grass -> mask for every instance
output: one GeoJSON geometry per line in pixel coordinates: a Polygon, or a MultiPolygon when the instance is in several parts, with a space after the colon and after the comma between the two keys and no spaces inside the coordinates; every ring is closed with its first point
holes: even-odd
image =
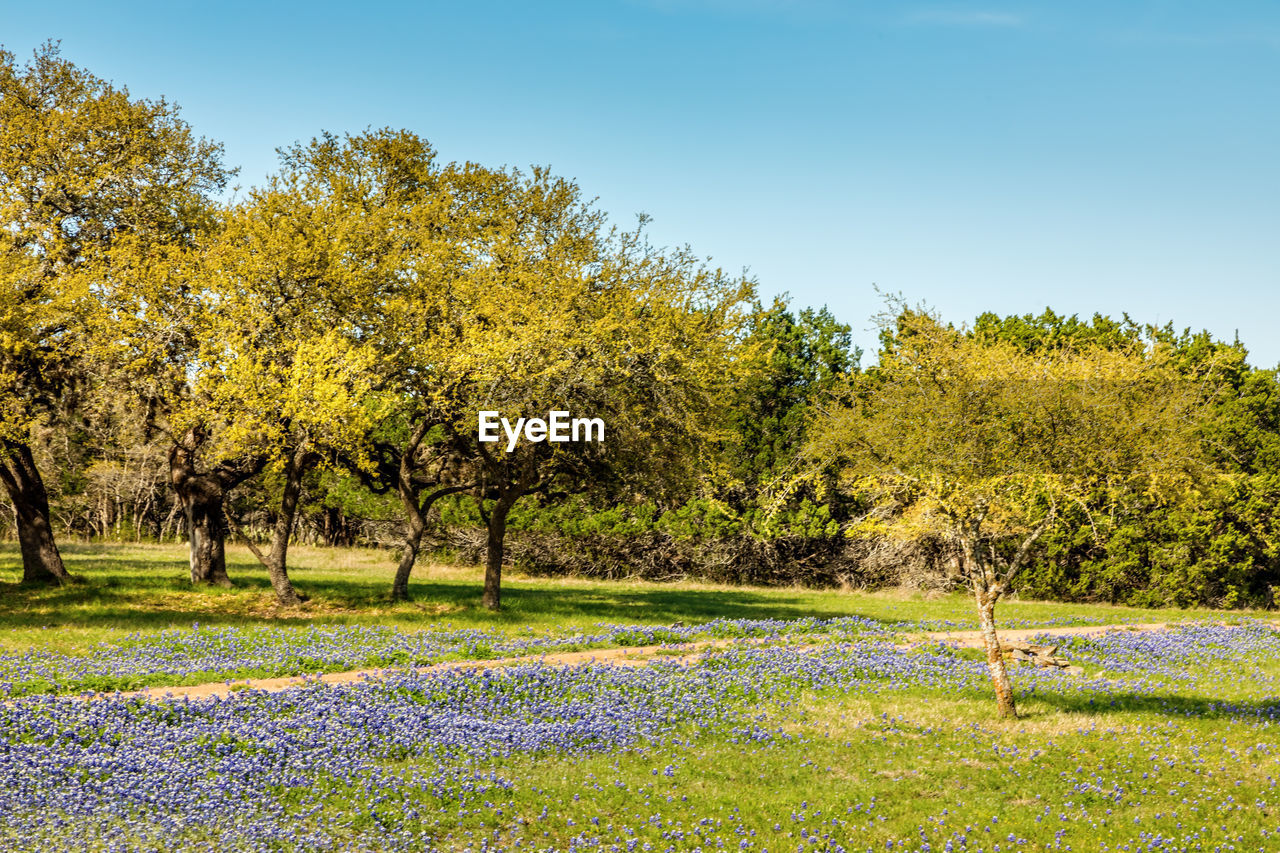
{"type": "MultiPolygon", "coordinates": [[[[948,839],[969,848],[1103,850],[1147,836],[1183,839],[1194,834],[1202,849],[1229,843],[1240,849],[1275,849],[1280,822],[1257,804],[1275,800],[1275,762],[1256,748],[1256,730],[1229,728],[1214,720],[1175,721],[1155,713],[1128,711],[1093,714],[1066,712],[1044,701],[1024,701],[1024,718],[1017,726],[993,726],[989,700],[911,693],[865,699],[811,696],[803,709],[787,711],[788,740],[759,745],[712,732],[691,746],[528,764],[507,769],[521,784],[515,812],[533,829],[531,841],[564,849],[581,828],[624,823],[637,828],[640,840],[665,850],[674,831],[685,834],[677,850],[695,846],[714,820],[717,834],[736,822],[756,849],[796,850],[804,831],[818,836],[817,850],[834,841],[856,849],[944,849],[948,839]],[[557,807],[541,816],[548,801],[557,807]]],[[[467,841],[492,830],[486,821],[449,828],[467,841]]]]}
{"type": "MultiPolygon", "coordinates": [[[[0,543],[0,650],[19,651],[33,647],[75,653],[100,642],[116,642],[135,632],[154,632],[174,627],[333,624],[385,625],[407,630],[430,628],[473,628],[573,632],[604,622],[648,625],[695,624],[716,619],[786,619],[861,616],[895,625],[931,619],[976,628],[972,602],[962,594],[939,595],[896,590],[863,592],[824,589],[742,587],[691,582],[663,583],[536,578],[509,571],[503,580],[503,610],[496,615],[480,607],[481,570],[469,567],[421,566],[414,573],[411,602],[393,604],[388,597],[396,559],[388,552],[365,549],[292,548],[290,574],[298,588],[313,599],[301,609],[278,609],[264,571],[245,548],[230,546],[227,561],[235,588],[192,587],[187,578],[186,551],[183,545],[68,544],[62,547],[65,563],[79,582],[48,590],[20,586],[21,562],[16,545],[0,543]]],[[[998,613],[1003,625],[1049,625],[1066,620],[1112,624],[1221,616],[1206,610],[1167,610],[1010,600],[1002,603],[998,613]]]]}
{"type": "MultiPolygon", "coordinates": [[[[1014,669],[1021,716],[1012,722],[996,719],[989,686],[980,675],[966,687],[915,687],[891,675],[844,691],[797,686],[763,695],[729,695],[730,726],[685,717],[672,734],[610,751],[499,750],[458,765],[468,774],[501,779],[506,787],[443,795],[406,783],[392,791],[324,770],[301,788],[263,791],[301,814],[318,804],[352,840],[375,824],[420,827],[445,849],[597,849],[679,851],[696,849],[909,851],[976,850],[1280,850],[1280,712],[1280,648],[1264,626],[1254,626],[1249,645],[1225,639],[1226,656],[1203,655],[1200,641],[1184,640],[1173,665],[1152,653],[1138,674],[1123,672],[1123,656],[1081,661],[1088,675],[1033,690],[1030,671],[1014,669]]],[[[696,624],[714,619],[788,619],[860,616],[892,626],[975,622],[965,595],[738,587],[693,583],[654,584],[537,578],[511,573],[504,581],[504,610],[496,615],[479,607],[480,573],[472,568],[426,566],[415,574],[412,603],[393,604],[387,599],[395,557],[376,551],[299,548],[292,577],[313,600],[301,610],[277,609],[263,573],[246,552],[231,549],[232,590],[193,588],[186,582],[182,547],[70,545],[64,555],[80,582],[56,590],[20,587],[16,548],[0,545],[0,650],[50,649],[69,653],[136,634],[200,625],[274,629],[333,624],[386,626],[400,630],[479,628],[509,634],[572,635],[602,622],[644,625],[696,624]]],[[[1090,621],[1101,624],[1226,618],[1224,613],[1014,601],[1000,605],[1002,624],[1040,625],[1090,621]]],[[[247,755],[286,748],[249,730],[224,735],[247,755]]],[[[385,765],[393,776],[434,767],[424,755],[412,752],[385,765]]],[[[344,719],[342,693],[318,700],[336,704],[322,724],[344,719]]],[[[237,715],[259,701],[250,690],[236,691],[237,715]]],[[[84,734],[113,748],[110,731],[84,734]]],[[[981,657],[975,649],[956,655],[967,666],[981,657]]],[[[715,661],[704,665],[708,685],[715,684],[715,661]]],[[[546,703],[573,699],[548,693],[546,703]]]]}
{"type": "MultiPolygon", "coordinates": [[[[643,850],[734,849],[737,841],[751,850],[1076,850],[1267,850],[1280,848],[1280,814],[1276,811],[1279,741],[1266,716],[1253,713],[1277,704],[1266,692],[1280,675],[1280,659],[1270,657],[1241,664],[1232,682],[1210,667],[1192,667],[1193,682],[1175,695],[1116,694],[1093,701],[1050,692],[1021,698],[1021,718],[1010,723],[992,719],[992,700],[980,689],[944,693],[918,688],[846,695],[831,691],[807,691],[783,707],[760,708],[760,726],[786,734],[761,741],[713,728],[689,726],[672,740],[615,752],[572,756],[540,755],[484,762],[471,769],[510,781],[512,791],[464,799],[459,808],[417,799],[405,803],[425,818],[446,849],[467,849],[483,840],[493,849],[616,849],[643,850]]],[[[330,807],[350,810],[360,794],[337,787],[330,807]]]]}
{"type": "Polygon", "coordinates": [[[606,849],[726,849],[725,839],[741,839],[752,850],[1188,850],[1266,850],[1280,848],[1280,815],[1277,811],[1280,741],[1263,713],[1280,702],[1267,693],[1280,675],[1280,659],[1266,657],[1239,667],[1234,680],[1225,681],[1214,667],[1191,667],[1187,689],[1168,695],[1115,694],[1105,699],[1047,693],[1021,697],[1018,721],[994,720],[991,699],[982,689],[943,693],[917,688],[856,695],[811,690],[784,707],[765,708],[759,725],[786,734],[760,742],[733,733],[693,726],[673,742],[608,754],[499,761],[479,768],[515,782],[510,801],[439,815],[436,831],[456,850],[484,839],[497,848],[571,849],[598,838],[606,849]]]}

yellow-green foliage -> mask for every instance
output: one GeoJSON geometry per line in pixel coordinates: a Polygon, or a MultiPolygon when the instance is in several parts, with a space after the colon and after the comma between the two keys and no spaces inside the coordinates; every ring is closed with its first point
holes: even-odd
{"type": "Polygon", "coordinates": [[[33,422],[49,410],[78,369],[75,361],[93,353],[98,345],[88,331],[103,324],[101,294],[111,271],[107,253],[121,238],[152,247],[180,242],[206,215],[208,195],[222,187],[227,177],[219,162],[220,147],[195,137],[168,102],[138,100],[61,58],[56,45],[46,44],[24,65],[11,53],[0,49],[0,220],[6,224],[0,231],[0,439],[25,441],[33,422]]]}
{"type": "Polygon", "coordinates": [[[197,268],[196,299],[190,319],[196,350],[191,362],[190,393],[173,418],[178,429],[197,421],[219,423],[217,455],[259,454],[274,458],[288,448],[336,449],[359,459],[367,433],[386,405],[373,394],[378,378],[379,351],[366,340],[365,325],[378,320],[369,310],[399,274],[400,253],[388,247],[388,232],[394,232],[396,208],[378,206],[372,198],[349,197],[312,171],[288,169],[226,212],[220,229],[204,245],[197,268]]]}
{"type": "Polygon", "coordinates": [[[904,311],[878,367],[853,381],[849,404],[833,408],[815,427],[809,453],[814,459],[839,463],[846,487],[879,500],[879,511],[866,517],[855,533],[969,535],[971,528],[996,541],[1027,536],[1056,513],[1100,489],[1118,495],[1136,490],[1162,502],[1191,493],[1202,464],[1194,425],[1205,398],[1204,389],[1179,376],[1165,347],[1137,345],[1123,349],[1084,345],[1031,352],[1004,341],[981,342],[923,312],[904,311]]]}
{"type": "MultiPolygon", "coordinates": [[[[603,215],[583,200],[578,186],[546,171],[488,170],[469,165],[442,169],[434,197],[445,196],[447,202],[423,204],[415,213],[415,245],[404,282],[382,305],[385,317],[369,328],[380,354],[385,387],[396,387],[408,412],[430,412],[460,434],[474,437],[478,410],[497,410],[509,418],[543,416],[553,408],[607,421],[605,453],[617,468],[644,463],[676,476],[683,450],[696,453],[722,434],[717,402],[723,400],[742,360],[738,337],[752,290],[750,282],[726,276],[683,251],[659,252],[645,243],[640,230],[624,233],[607,229],[603,215]]],[[[550,457],[582,454],[582,446],[520,446],[511,461],[535,452],[550,457]]]]}

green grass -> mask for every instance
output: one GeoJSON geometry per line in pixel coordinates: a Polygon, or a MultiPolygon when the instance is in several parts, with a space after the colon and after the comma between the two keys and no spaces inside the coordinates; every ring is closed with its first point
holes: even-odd
{"type": "MultiPolygon", "coordinates": [[[[449,802],[425,798],[403,804],[451,850],[485,839],[492,845],[566,849],[582,831],[637,850],[708,849],[738,833],[757,850],[834,850],[829,841],[855,850],[944,850],[947,840],[965,836],[969,850],[1251,850],[1280,849],[1280,739],[1268,714],[1280,700],[1280,659],[1240,651],[1230,667],[1201,665],[1152,694],[1124,686],[1124,676],[1086,664],[1088,676],[1114,679],[1114,692],[1041,691],[1019,697],[1020,719],[999,721],[986,683],[958,691],[894,687],[850,693],[804,690],[742,711],[785,736],[761,743],[726,730],[689,723],[673,738],[605,754],[543,753],[480,761],[472,769],[511,781],[512,789],[449,802]],[[818,844],[802,840],[801,831],[818,833],[818,844]]],[[[274,627],[323,623],[375,624],[407,629],[466,627],[572,633],[602,622],[645,624],[696,623],[718,618],[866,617],[894,625],[934,619],[973,625],[972,604],[962,595],[637,583],[535,578],[512,573],[504,581],[504,611],[493,615],[479,606],[480,572],[472,568],[424,566],[415,574],[413,602],[393,605],[387,599],[395,557],[375,550],[296,549],[293,579],[314,600],[299,610],[276,608],[263,572],[241,549],[231,549],[232,590],[193,588],[186,582],[185,551],[179,546],[67,545],[64,556],[80,582],[56,590],[19,587],[17,548],[0,545],[0,649],[47,648],[70,652],[130,634],[200,624],[274,627]]],[[[1003,623],[1041,624],[1081,618],[1110,624],[1226,617],[1223,613],[1014,601],[1000,605],[1003,623]]],[[[370,819],[368,791],[346,789],[334,780],[327,806],[351,816],[355,830],[370,819]]]]}
{"type": "MultiPolygon", "coordinates": [[[[990,699],[953,699],[916,693],[852,700],[831,696],[811,697],[801,711],[789,710],[785,722],[793,740],[764,745],[739,743],[723,734],[709,733],[691,746],[527,763],[505,769],[520,782],[514,808],[531,829],[523,838],[563,849],[593,818],[638,827],[641,840],[665,850],[671,829],[687,834],[677,849],[695,846],[700,819],[739,823],[757,849],[796,850],[802,828],[827,834],[852,849],[886,850],[887,842],[930,840],[934,851],[967,826],[971,848],[1025,849],[1007,843],[1008,836],[1029,840],[1028,849],[1047,850],[1060,830],[1064,848],[1091,852],[1152,832],[1179,839],[1197,829],[1205,849],[1230,841],[1241,850],[1274,849],[1280,819],[1260,820],[1269,811],[1255,803],[1280,800],[1274,788],[1275,761],[1256,748],[1257,730],[1228,730],[1215,720],[1176,721],[1152,712],[1121,711],[1090,714],[1063,710],[1040,700],[1024,701],[1025,718],[1014,726],[992,724],[990,699]],[[540,818],[547,801],[557,806],[540,818]]],[[[456,836],[493,830],[485,820],[448,827],[456,836]]]]}
{"type": "MultiPolygon", "coordinates": [[[[892,624],[925,620],[946,620],[976,628],[972,602],[962,594],[939,595],[895,590],[864,592],[825,589],[740,587],[689,582],[663,583],[534,578],[509,571],[503,579],[503,610],[496,615],[480,607],[481,571],[471,567],[419,566],[410,585],[414,601],[393,604],[388,597],[396,559],[390,552],[362,549],[292,548],[290,574],[298,588],[313,599],[301,609],[280,609],[275,604],[264,570],[244,547],[228,548],[228,564],[235,588],[192,587],[188,580],[185,545],[64,544],[64,561],[78,582],[57,589],[28,588],[20,585],[21,563],[16,545],[1,544],[0,551],[0,649],[14,651],[35,647],[76,653],[102,641],[116,642],[129,634],[192,625],[303,625],[313,623],[378,624],[409,630],[440,627],[564,631],[583,630],[601,622],[661,625],[682,622],[690,625],[715,619],[764,619],[829,618],[858,615],[892,624]]],[[[1144,609],[1095,604],[1068,604],[1011,600],[1001,603],[999,617],[1004,624],[1049,624],[1057,620],[1080,619],[1112,624],[1222,617],[1213,611],[1144,609]]]]}
{"type": "MultiPolygon", "coordinates": [[[[848,696],[831,691],[807,692],[785,707],[767,708],[760,725],[784,730],[789,736],[760,744],[724,731],[689,726],[673,741],[606,754],[523,757],[478,765],[477,772],[494,772],[514,785],[511,794],[487,795],[448,809],[430,801],[415,803],[450,850],[484,839],[498,848],[568,849],[581,832],[621,846],[634,839],[637,849],[719,849],[726,837],[747,839],[753,850],[832,850],[837,843],[849,850],[944,850],[949,838],[958,850],[1268,850],[1280,848],[1279,740],[1269,724],[1249,718],[1253,708],[1274,704],[1265,687],[1280,677],[1280,660],[1265,659],[1242,667],[1241,678],[1227,683],[1208,668],[1175,696],[1140,696],[1121,692],[1102,706],[1068,694],[1023,697],[1018,721],[994,720],[991,698],[979,689],[942,694],[918,688],[848,696]],[[819,834],[819,843],[804,843],[800,831],[819,834]],[[1228,697],[1240,701],[1236,708],[1222,707],[1228,697]],[[1158,838],[1178,841],[1158,847],[1158,838]]],[[[349,810],[360,801],[359,793],[334,789],[332,807],[349,810]]]]}

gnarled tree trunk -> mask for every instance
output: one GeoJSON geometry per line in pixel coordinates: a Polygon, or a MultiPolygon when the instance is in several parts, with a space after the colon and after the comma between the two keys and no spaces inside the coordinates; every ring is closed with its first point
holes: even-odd
{"type": "Polygon", "coordinates": [[[1028,559],[1033,546],[1056,519],[1057,507],[1055,502],[1039,524],[1024,537],[1015,553],[1003,570],[997,568],[994,548],[987,551],[982,548],[981,526],[985,516],[985,507],[975,516],[965,521],[962,533],[959,537],[963,564],[962,569],[968,579],[975,597],[988,666],[996,696],[998,715],[1004,718],[1017,718],[1017,711],[1006,664],[996,629],[994,610],[996,604],[1028,559]]]}
{"type": "Polygon", "coordinates": [[[406,511],[406,530],[404,546],[393,583],[392,596],[393,601],[409,601],[408,581],[417,559],[425,529],[424,517],[418,512],[416,501],[412,501],[413,509],[406,511]]]}
{"type": "Polygon", "coordinates": [[[190,560],[190,579],[193,584],[204,583],[226,587],[232,585],[226,570],[225,549],[226,525],[223,506],[223,496],[220,491],[215,497],[194,494],[189,491],[185,494],[180,493],[189,536],[190,560]]]}
{"type": "Polygon", "coordinates": [[[190,469],[174,460],[175,447],[170,454],[171,481],[182,507],[189,539],[190,580],[194,584],[204,583],[228,587],[232,585],[226,571],[225,548],[226,524],[223,507],[225,494],[217,477],[211,474],[195,474],[190,469]]]}
{"type": "Polygon", "coordinates": [[[70,580],[53,536],[47,492],[28,445],[18,442],[5,442],[0,460],[0,477],[13,505],[23,563],[23,583],[59,585],[70,580]]]}
{"type": "Polygon", "coordinates": [[[1016,718],[1017,714],[1013,693],[1009,679],[1007,668],[996,630],[994,614],[995,603],[999,596],[999,592],[991,589],[980,589],[975,584],[975,597],[979,613],[979,621],[987,658],[988,669],[995,691],[999,716],[1007,718],[1016,718]]]}
{"type": "Polygon", "coordinates": [[[427,527],[427,521],[432,505],[440,498],[472,488],[471,483],[437,489],[421,498],[415,493],[406,494],[402,492],[400,496],[406,511],[406,529],[405,544],[393,584],[392,598],[397,601],[409,599],[408,581],[421,547],[421,542],[427,527]]]}
{"type": "Polygon", "coordinates": [[[457,475],[456,470],[450,473],[447,458],[442,458],[440,469],[434,479],[419,479],[418,449],[434,421],[424,418],[415,427],[401,453],[396,477],[397,491],[405,513],[406,525],[405,543],[393,584],[392,599],[396,601],[409,600],[408,581],[420,550],[431,507],[439,498],[473,488],[474,482],[444,486],[444,482],[457,475]],[[435,489],[423,497],[422,490],[429,485],[435,489]]]}
{"type": "Polygon", "coordinates": [[[978,531],[981,520],[968,525],[971,535],[960,537],[963,569],[974,595],[979,617],[979,623],[987,659],[987,666],[996,695],[998,715],[1005,718],[1017,718],[1016,707],[1006,665],[996,630],[994,611],[996,602],[1004,590],[1003,585],[996,576],[995,567],[989,564],[980,549],[978,531]]]}
{"type": "Polygon", "coordinates": [[[405,544],[393,583],[392,596],[393,601],[409,600],[408,581],[418,555],[426,526],[426,510],[420,504],[418,489],[413,480],[414,459],[430,425],[425,418],[420,421],[411,434],[400,457],[397,473],[397,492],[405,512],[406,527],[405,544]]]}
{"type": "Polygon", "coordinates": [[[262,457],[225,462],[208,471],[198,471],[197,454],[207,437],[203,429],[194,426],[169,451],[170,482],[182,506],[189,539],[190,578],[192,583],[205,583],[228,587],[232,585],[226,570],[225,541],[228,527],[224,507],[226,492],[260,471],[264,463],[262,457]]]}

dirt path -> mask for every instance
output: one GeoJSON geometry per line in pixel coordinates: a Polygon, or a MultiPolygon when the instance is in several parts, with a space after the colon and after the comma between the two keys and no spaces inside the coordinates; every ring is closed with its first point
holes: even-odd
{"type": "MultiPolygon", "coordinates": [[[[1024,643],[1034,637],[1043,634],[1079,636],[1094,636],[1115,631],[1136,632],[1145,632],[1165,630],[1170,627],[1170,623],[1142,623],[1102,626],[1059,627],[1055,628],[1007,629],[997,630],[1001,644],[1024,643]]],[[[938,641],[954,643],[962,647],[981,647],[983,643],[982,633],[977,630],[946,632],[932,632],[916,635],[924,638],[925,642],[934,642],[938,641]]]]}
{"type": "MultiPolygon", "coordinates": [[[[500,659],[452,661],[413,669],[418,673],[441,672],[464,669],[490,669],[537,662],[552,666],[572,666],[589,662],[605,663],[622,666],[646,666],[657,660],[688,664],[696,662],[711,652],[741,641],[723,639],[685,644],[678,647],[658,645],[602,649],[500,659]]],[[[317,676],[243,679],[187,686],[164,686],[104,695],[119,697],[140,697],[152,701],[213,698],[223,698],[247,689],[276,692],[317,682],[337,685],[384,678],[405,672],[404,667],[355,670],[322,674],[317,676]]],[[[1148,632],[1169,628],[1169,623],[1140,623],[1119,625],[1076,627],[1015,629],[1000,630],[1001,643],[1022,643],[1039,634],[1090,636],[1116,631],[1148,632]]],[[[980,647],[983,641],[980,631],[927,632],[907,635],[909,645],[943,642],[965,647],[980,647]]],[[[811,644],[797,644],[796,651],[814,648],[811,644]]]]}
{"type": "MultiPolygon", "coordinates": [[[[658,645],[603,649],[509,658],[452,661],[410,669],[416,673],[490,669],[539,662],[552,666],[571,666],[590,662],[607,663],[620,666],[645,666],[657,660],[690,664],[709,651],[728,646],[732,640],[716,640],[682,646],[687,652],[673,654],[673,647],[658,645]]],[[[234,680],[186,686],[163,686],[101,695],[116,697],[142,697],[152,701],[222,697],[248,689],[276,692],[317,682],[327,684],[346,684],[389,677],[406,672],[406,667],[353,670],[316,675],[234,680]]]]}

